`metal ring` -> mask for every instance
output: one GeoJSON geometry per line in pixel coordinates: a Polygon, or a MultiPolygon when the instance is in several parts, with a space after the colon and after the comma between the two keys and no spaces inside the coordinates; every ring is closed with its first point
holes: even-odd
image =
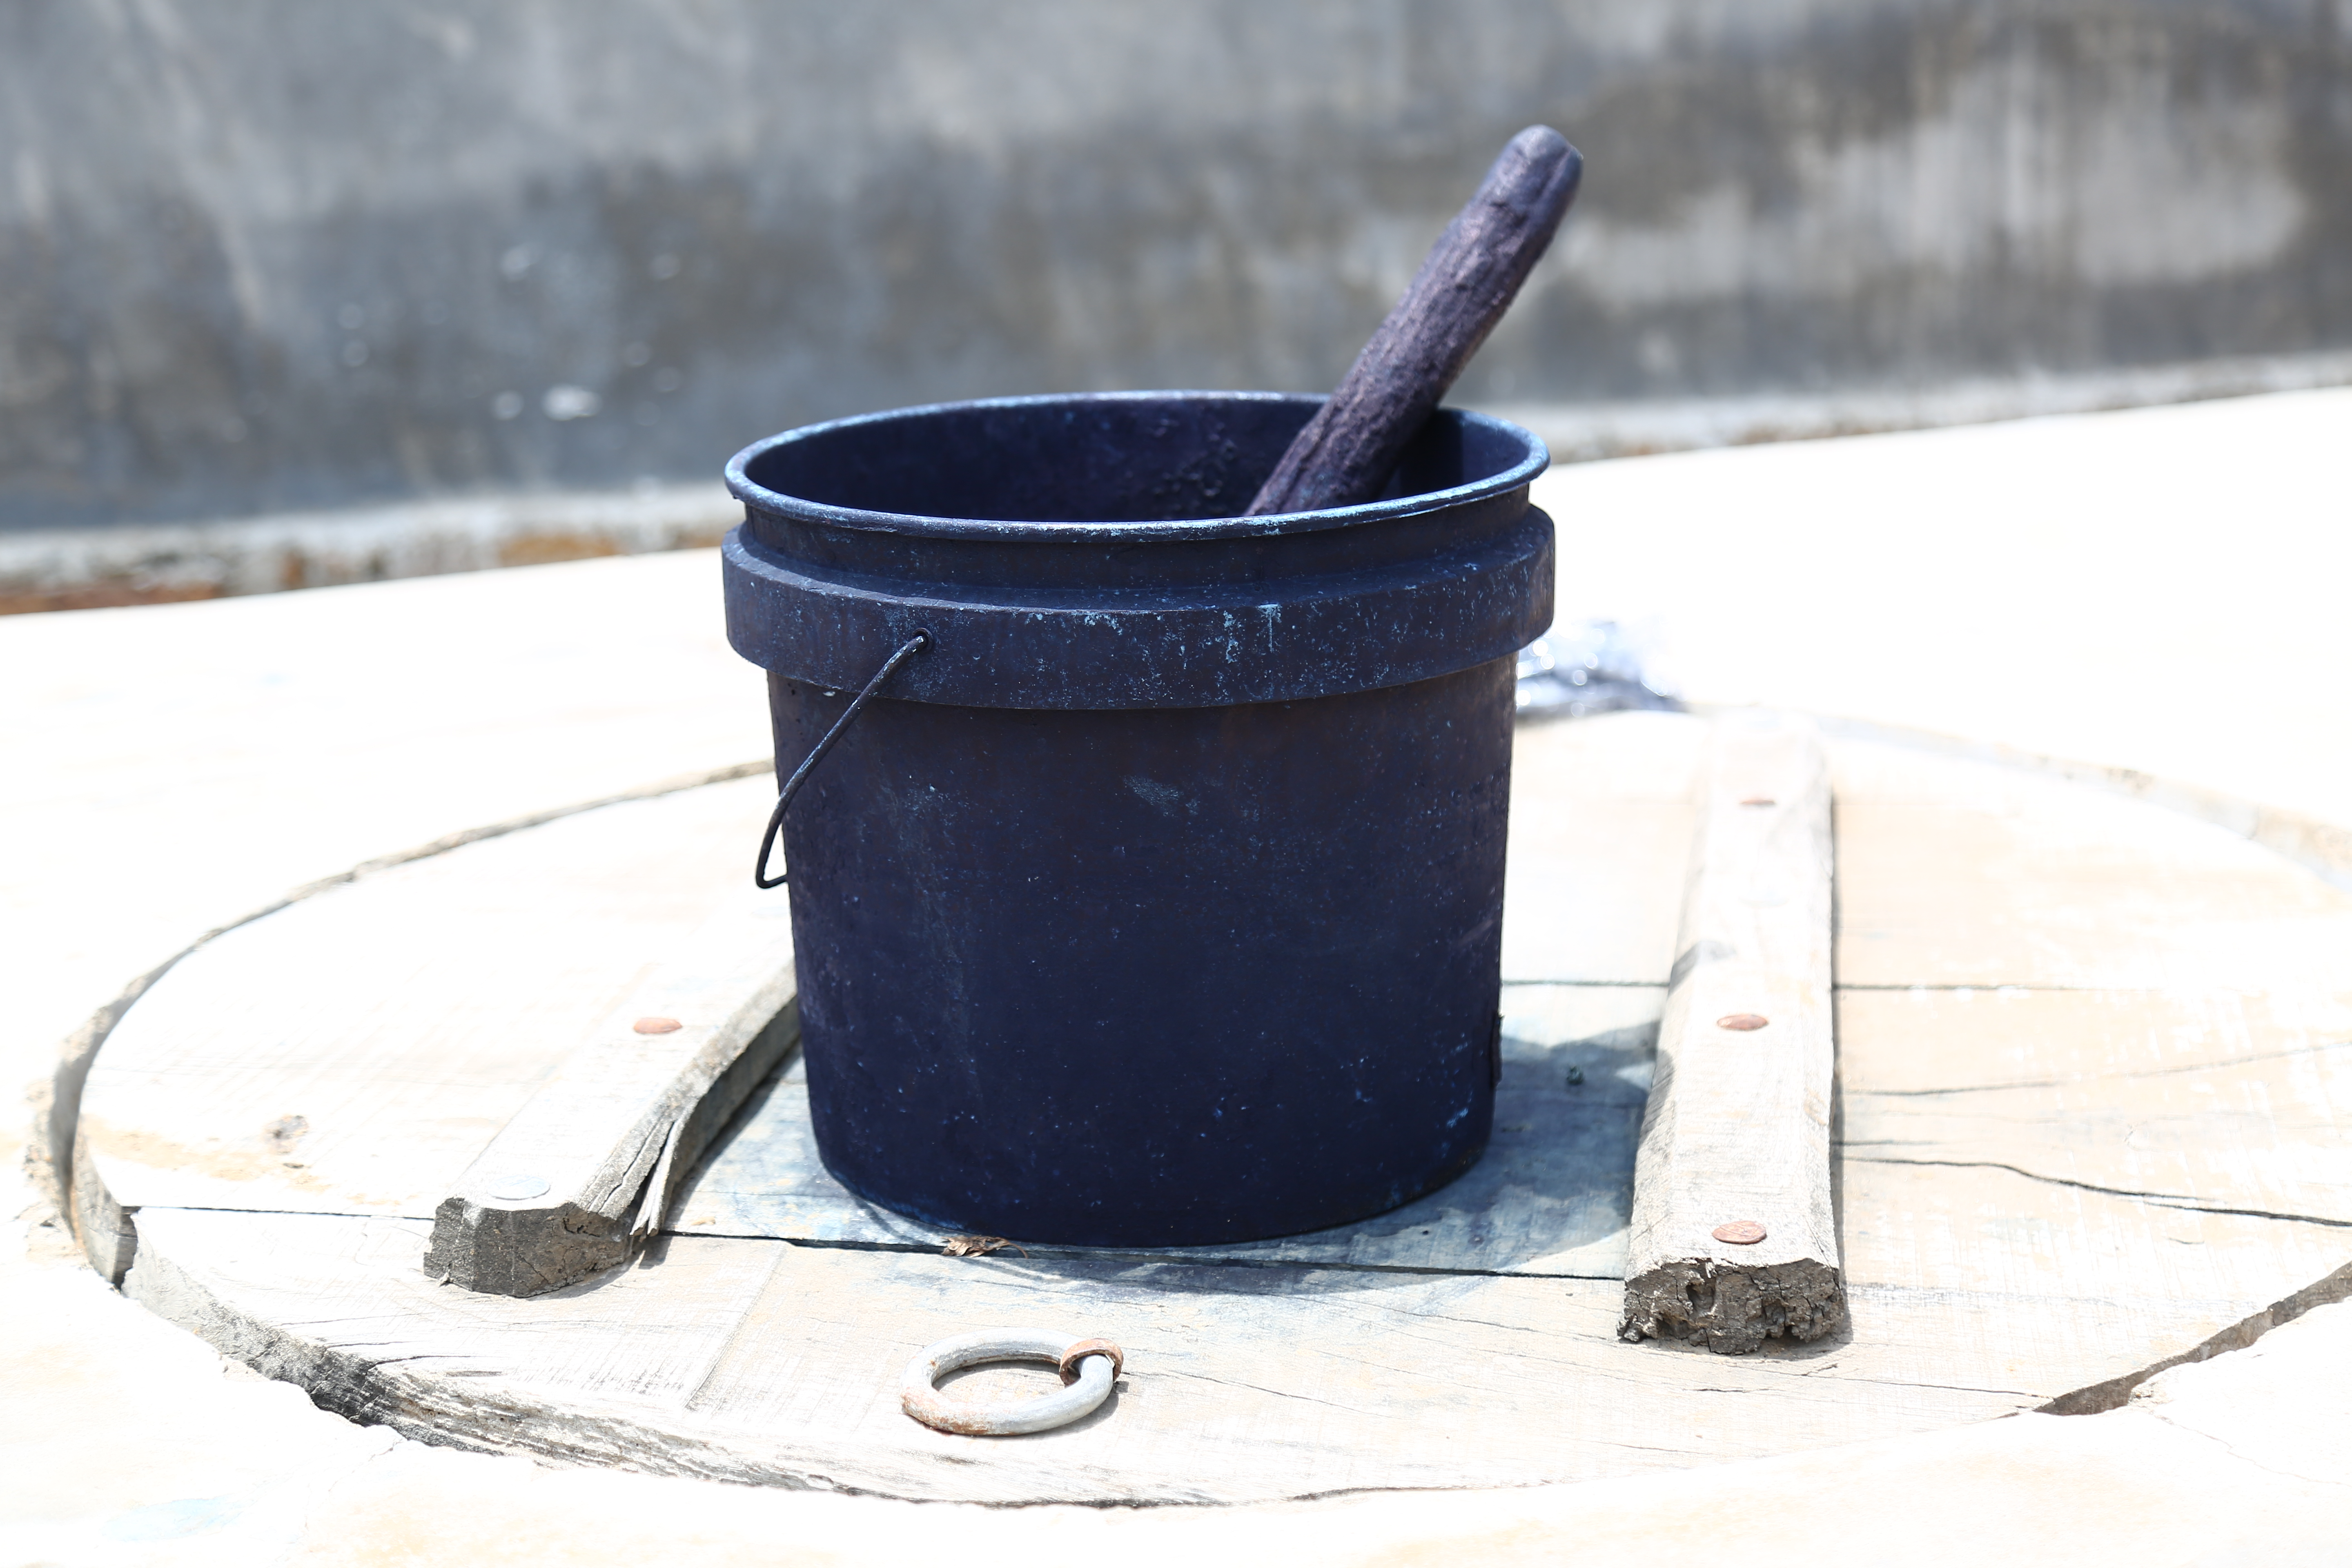
{"type": "Polygon", "coordinates": [[[908,1364],[902,1376],[901,1403],[906,1415],[941,1432],[973,1436],[1018,1435],[1049,1430],[1079,1419],[1102,1405],[1110,1394],[1121,1355],[1114,1345],[1087,1353],[1079,1363],[1076,1383],[1050,1394],[1003,1405],[985,1405],[949,1397],[935,1387],[938,1377],[984,1362],[1009,1360],[1036,1361],[1058,1366],[1066,1353],[1090,1342],[1072,1336],[1041,1330],[999,1329],[980,1331],[942,1340],[924,1349],[908,1364]]]}

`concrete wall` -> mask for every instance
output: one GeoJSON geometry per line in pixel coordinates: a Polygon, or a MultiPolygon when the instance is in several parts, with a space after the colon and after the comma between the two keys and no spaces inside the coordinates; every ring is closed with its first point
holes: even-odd
{"type": "Polygon", "coordinates": [[[743,441],[809,418],[919,400],[1034,390],[1180,384],[1319,388],[1331,384],[1504,138],[1532,120],[1558,124],[1589,154],[1586,192],[1556,251],[1459,391],[1463,401],[1675,398],[1939,382],[2352,347],[2352,0],[1202,0],[1182,5],[913,0],[876,6],[775,0],[19,0],[0,9],[0,527],[203,517],[487,489],[708,476],[743,441]]]}

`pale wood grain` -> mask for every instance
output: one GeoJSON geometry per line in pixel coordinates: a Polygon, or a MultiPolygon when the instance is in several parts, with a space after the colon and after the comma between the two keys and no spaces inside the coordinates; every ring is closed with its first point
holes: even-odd
{"type": "Polygon", "coordinates": [[[2231,993],[2194,994],[1930,990],[1841,994],[1843,1234],[1850,1287],[1899,1281],[1923,1289],[2005,1293],[2015,1302],[2014,1339],[2112,1316],[2119,1304],[2158,1300],[2199,1316],[2199,1331],[2129,1374],[2061,1400],[2067,1410],[2110,1408],[2161,1364],[2239,1342],[2236,1328],[2352,1260],[2352,1225],[2342,1131],[2352,1096],[2352,1060],[2342,1002],[2231,993]]]}
{"type": "Polygon", "coordinates": [[[781,900],[760,899],[749,887],[744,862],[772,788],[765,780],[744,780],[593,811],[362,879],[233,931],[186,957],[142,997],[108,1039],[86,1087],[79,1136],[106,1190],[123,1207],[167,1205],[430,1216],[489,1142],[585,1044],[628,1026],[633,995],[665,972],[709,974],[710,942],[731,932],[714,984],[768,997],[790,965],[789,923],[781,900]]]}
{"type": "MultiPolygon", "coordinates": [[[[1603,1478],[1926,1430],[2031,1408],[2082,1376],[2129,1365],[2113,1320],[2059,1324],[1987,1377],[1984,1342],[1999,1340],[2011,1303],[1966,1292],[1858,1291],[1854,1342],[1729,1359],[1618,1342],[1615,1282],[994,1255],[980,1260],[689,1237],[594,1283],[522,1300],[436,1289],[414,1273],[415,1222],[155,1210],[128,1288],[137,1298],[339,1410],[424,1437],[551,1458],[739,1480],[982,1501],[1244,1502],[1368,1489],[1517,1485],[1603,1478]],[[924,1343],[977,1326],[1028,1321],[1113,1338],[1128,1350],[1128,1372],[1105,1411],[1054,1434],[982,1442],[929,1433],[898,1410],[898,1369],[924,1343]]],[[[2133,1310],[2132,1341],[2188,1335],[2195,1321],[2154,1302],[2133,1310]]]]}
{"type": "Polygon", "coordinates": [[[1885,742],[1843,742],[1831,748],[1838,800],[1842,1226],[1848,1281],[2008,1292],[2018,1305],[2011,1334],[2024,1339],[2151,1300],[2199,1310],[2206,1327],[2134,1373],[2064,1395],[2063,1410],[2110,1408],[2156,1366],[2242,1343],[2281,1302],[2336,1274],[2352,1252],[2342,1141],[2352,1059],[2352,895],[2221,826],[2099,790],[1885,742]]]}
{"type": "MultiPolygon", "coordinates": [[[[341,1410],[438,1440],[674,1473],[977,1500],[1234,1501],[1379,1487],[1497,1485],[1615,1475],[1916,1431],[2031,1407],[2094,1408],[2167,1361],[2242,1341],[2267,1310],[2345,1262],[2345,1228],[2225,1209],[2334,1215],[2329,1152],[2347,1091],[2331,1043],[2352,1016],[2352,900],[2284,863],[2197,872],[2220,850],[2051,795],[1841,745],[1838,877],[1868,904],[1912,876],[1968,893],[1963,920],[1895,923],[1874,946],[1875,986],[1839,993],[1845,1153],[1838,1168],[1851,1331],[1806,1346],[1772,1342],[1748,1358],[1616,1342],[1622,1284],[1575,1276],[1623,1248],[1596,1185],[1560,1209],[1480,1175],[1429,1199],[1446,1218],[1416,1237],[1408,1210],[1339,1237],[1291,1238],[1292,1257],[937,1257],[930,1238],[789,1242],[678,1234],[592,1279],[523,1300],[447,1289],[417,1272],[426,1210],[270,1215],[289,1188],[257,1176],[241,1190],[195,1172],[185,1208],[148,1197],[127,1286],[143,1301],[341,1410]],[[1066,1434],[982,1445],[925,1435],[890,1403],[898,1367],[929,1339],[992,1322],[1059,1321],[1129,1345],[1129,1373],[1113,1406],[1066,1434]],[[2124,940],[2199,955],[2176,987],[2036,991],[2055,939],[2078,973],[2095,971],[2104,900],[2130,904],[2124,940]],[[1992,833],[2030,844],[2104,843],[2102,879],[1988,879],[1971,870],[1992,833]],[[1990,805],[1971,831],[1923,846],[1906,810],[1868,811],[1878,788],[1895,804],[1990,805]],[[2065,1184],[2127,1176],[2192,1182],[2137,1197],[2065,1184]],[[1941,979],[1957,941],[1975,973],[2009,988],[1958,990],[1941,979]],[[2283,958],[2263,937],[2299,931],[2283,958]]],[[[1631,715],[1523,731],[1514,801],[1569,806],[1556,819],[1515,821],[1513,898],[1566,868],[1614,861],[1639,888],[1591,887],[1558,926],[1573,951],[1533,955],[1565,984],[1511,987],[1506,1104],[1561,1062],[1639,1075],[1673,942],[1670,910],[1689,854],[1692,769],[1706,725],[1672,715],[1631,715]],[[1630,853],[1611,801],[1683,823],[1630,853]]],[[[678,818],[628,856],[576,838],[562,858],[618,878],[608,895],[547,881],[509,920],[600,925],[663,863],[740,879],[742,841],[766,801],[756,788],[740,817],[678,818]]],[[[1600,1125],[1555,1102],[1525,1122],[1597,1139],[1583,1150],[1496,1149],[1496,1172],[1604,1170],[1600,1125]]],[[[337,1156],[338,1191],[357,1197],[367,1138],[462,1141],[388,1114],[337,1156]]],[[[206,1085],[248,1067],[226,1044],[177,1092],[237,1109],[262,1091],[206,1085]]],[[[679,1232],[713,1231],[698,1196],[737,1149],[723,1143],[668,1216],[679,1232]]],[[[509,1090],[510,1117],[556,1069],[557,1052],[531,1080],[509,1090]]],[[[782,1084],[733,1136],[774,1126],[782,1084]]],[[[476,1127],[463,1161],[435,1166],[453,1179],[497,1131],[476,1127]]],[[[162,1089],[140,1089],[142,1115],[177,1115],[162,1089]]],[[[280,1052],[273,1060],[320,1080],[312,1059],[280,1052]]],[[[677,933],[710,913],[680,908],[677,933]]]]}
{"type": "Polygon", "coordinates": [[[648,1237],[712,1137],[798,1041],[789,952],[779,954],[765,923],[729,920],[705,929],[694,965],[675,965],[658,973],[571,1058],[474,1161],[439,1207],[422,1268],[428,1276],[472,1290],[515,1296],[539,1295],[621,1264],[648,1237]],[[667,1035],[640,1035],[618,1020],[649,1016],[677,1019],[683,1026],[667,1035]],[[501,1189],[524,1176],[544,1188],[537,1196],[501,1189]]]}
{"type": "Polygon", "coordinates": [[[1843,1327],[1846,1313],[1831,1191],[1830,1122],[1835,1054],[1831,990],[1832,856],[1830,790],[1825,753],[1811,722],[1763,711],[1719,721],[1710,750],[1670,993],[1661,1019],[1656,1072],[1642,1130],[1629,1243],[1622,1331],[1628,1339],[1683,1337],[1726,1353],[1750,1353],[1770,1338],[1819,1339],[1843,1327]],[[1763,1236],[1746,1245],[1718,1233],[1727,1225],[1761,1226],[1763,1236]]]}
{"type": "Polygon", "coordinates": [[[72,1144],[69,1220],[75,1238],[92,1268],[110,1284],[121,1285],[136,1254],[137,1232],[130,1213],[112,1198],[91,1162],[91,1141],[80,1138],[72,1144]]]}
{"type": "Polygon", "coordinates": [[[1986,1168],[2006,1164],[2036,1179],[2148,1196],[2180,1212],[2258,1211],[2346,1229],[2342,1246],[2352,1256],[2352,1167],[2333,1108],[2352,1103],[2352,992],[2290,997],[2234,993],[1921,991],[1846,993],[1839,1004],[1843,1025],[1909,1043],[1897,1061],[1860,1063],[1843,1078],[1843,1147],[1850,1160],[1935,1163],[1959,1152],[1986,1168]]]}
{"type": "Polygon", "coordinates": [[[2345,965],[2345,892],[2287,859],[2224,828],[2151,804],[1994,765],[1857,741],[1834,748],[1841,839],[1864,836],[1874,847],[1867,859],[1841,868],[1837,968],[1840,986],[1927,985],[2048,988],[2304,991],[2345,965]]]}

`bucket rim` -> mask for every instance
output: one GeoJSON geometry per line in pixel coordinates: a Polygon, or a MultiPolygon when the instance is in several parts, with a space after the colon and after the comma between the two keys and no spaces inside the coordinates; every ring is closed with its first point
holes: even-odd
{"type": "Polygon", "coordinates": [[[750,508],[847,529],[932,537],[1050,542],[1185,541],[1309,532],[1445,510],[1526,486],[1548,468],[1551,458],[1546,443],[1526,427],[1491,415],[1442,405],[1431,415],[1519,439],[1528,450],[1520,460],[1496,474],[1453,487],[1349,507],[1259,516],[1121,521],[1024,521],[952,518],[845,507],[776,491],[749,479],[748,467],[770,451],[847,428],[960,411],[1189,399],[1229,403],[1283,403],[1315,407],[1328,400],[1322,395],[1257,391],[1171,389],[1007,396],[950,401],[877,411],[800,426],[756,441],[730,458],[724,473],[730,492],[750,508]]]}

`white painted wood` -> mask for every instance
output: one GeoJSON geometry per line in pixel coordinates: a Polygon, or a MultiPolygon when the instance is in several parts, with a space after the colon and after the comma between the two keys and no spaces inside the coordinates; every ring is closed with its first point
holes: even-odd
{"type": "Polygon", "coordinates": [[[1642,1128],[1625,1278],[1623,1331],[1626,1338],[1685,1338],[1724,1353],[1752,1352],[1770,1338],[1815,1341],[1844,1327],[1846,1313],[1831,1191],[1830,1119],[1835,1054],[1832,1006],[1832,845],[1828,762],[1811,722],[1759,710],[1719,720],[1710,744],[1672,984],[1660,1026],[1656,1075],[1642,1128]]]}

